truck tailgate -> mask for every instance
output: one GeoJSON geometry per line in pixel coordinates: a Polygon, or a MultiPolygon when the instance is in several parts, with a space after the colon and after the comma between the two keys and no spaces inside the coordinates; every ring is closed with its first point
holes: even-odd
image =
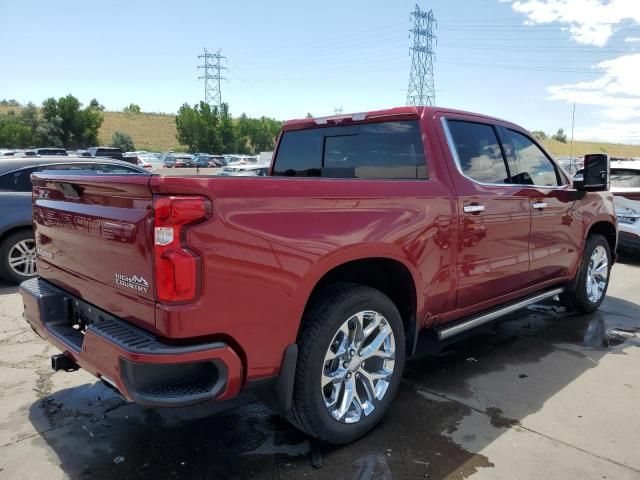
{"type": "Polygon", "coordinates": [[[33,218],[37,252],[38,272],[41,277],[94,305],[144,328],[155,328],[153,278],[153,226],[152,195],[148,186],[151,175],[109,175],[91,176],[47,173],[33,175],[33,218]]]}

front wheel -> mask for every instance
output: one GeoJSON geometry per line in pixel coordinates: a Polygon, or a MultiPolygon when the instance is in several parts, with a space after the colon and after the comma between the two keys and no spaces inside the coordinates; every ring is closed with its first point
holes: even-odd
{"type": "Polygon", "coordinates": [[[405,357],[405,345],[403,323],[397,308],[389,298],[381,292],[372,288],[350,284],[340,284],[327,289],[305,315],[304,326],[299,339],[299,354],[295,380],[293,406],[287,417],[294,425],[314,437],[335,444],[348,443],[367,433],[379,422],[388,410],[399,386],[405,357]]]}
{"type": "Polygon", "coordinates": [[[608,287],[611,267],[611,252],[609,244],[604,236],[597,234],[592,234],[587,239],[581,264],[579,268],[577,282],[575,290],[562,295],[562,299],[567,307],[578,312],[588,313],[595,311],[603,302],[608,287]]]}

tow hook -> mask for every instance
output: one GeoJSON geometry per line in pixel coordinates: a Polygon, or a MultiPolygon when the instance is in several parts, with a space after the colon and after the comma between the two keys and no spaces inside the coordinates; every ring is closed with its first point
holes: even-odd
{"type": "Polygon", "coordinates": [[[57,354],[51,356],[51,365],[53,370],[56,371],[65,370],[63,371],[70,372],[75,371],[79,369],[79,365],[70,358],[64,354],[57,354]]]}

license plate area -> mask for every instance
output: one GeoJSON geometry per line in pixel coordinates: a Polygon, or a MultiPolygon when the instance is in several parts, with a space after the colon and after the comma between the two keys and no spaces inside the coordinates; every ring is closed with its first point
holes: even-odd
{"type": "Polygon", "coordinates": [[[99,322],[104,318],[105,313],[99,310],[93,306],[79,299],[64,294],[63,292],[59,291],[58,295],[51,299],[45,309],[45,314],[43,319],[48,331],[74,350],[78,352],[81,350],[87,328],[94,323],[99,322]]]}

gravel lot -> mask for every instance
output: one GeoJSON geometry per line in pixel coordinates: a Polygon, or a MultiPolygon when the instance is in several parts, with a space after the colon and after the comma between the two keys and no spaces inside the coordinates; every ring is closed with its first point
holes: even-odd
{"type": "Polygon", "coordinates": [[[0,479],[117,478],[330,478],[334,479],[409,478],[547,479],[552,478],[611,479],[640,479],[640,262],[627,259],[614,267],[609,295],[600,311],[591,315],[568,315],[554,302],[531,306],[434,356],[410,362],[392,411],[375,431],[354,444],[338,448],[316,445],[257,402],[213,415],[211,404],[189,409],[157,410],[126,404],[83,371],[52,374],[48,359],[55,351],[31,332],[22,319],[22,303],[15,287],[0,285],[0,479]]]}

